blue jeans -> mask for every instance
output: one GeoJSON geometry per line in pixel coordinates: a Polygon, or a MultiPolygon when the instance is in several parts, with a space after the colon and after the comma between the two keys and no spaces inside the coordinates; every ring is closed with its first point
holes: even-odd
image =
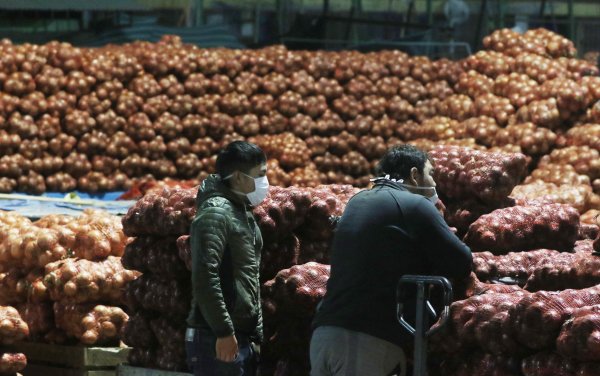
{"type": "Polygon", "coordinates": [[[236,359],[232,362],[224,362],[217,359],[215,346],[217,338],[213,335],[189,328],[186,334],[186,344],[187,362],[189,368],[195,376],[252,376],[256,375],[257,363],[256,355],[247,337],[236,335],[238,343],[239,353],[236,359]]]}

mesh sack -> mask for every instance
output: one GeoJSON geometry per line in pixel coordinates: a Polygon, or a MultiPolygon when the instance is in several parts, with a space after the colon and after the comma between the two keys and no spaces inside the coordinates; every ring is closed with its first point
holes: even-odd
{"type": "Polygon", "coordinates": [[[330,269],[329,265],[324,265],[313,262],[301,265],[297,265],[279,272],[275,278],[266,283],[266,292],[265,297],[272,300],[277,307],[277,311],[280,318],[292,316],[295,317],[303,317],[314,314],[316,307],[320,300],[324,297],[330,269]]]}
{"type": "Polygon", "coordinates": [[[189,283],[175,280],[162,278],[148,274],[144,274],[127,285],[124,293],[127,306],[134,311],[143,309],[149,311],[157,312],[162,314],[169,315],[175,320],[179,319],[184,320],[190,312],[191,293],[189,283]]]}
{"type": "Polygon", "coordinates": [[[440,146],[433,149],[430,153],[431,158],[435,161],[434,177],[442,194],[451,199],[467,199],[475,197],[486,203],[493,204],[506,198],[515,186],[525,177],[526,159],[524,155],[518,154],[492,153],[454,146],[440,146]]]}
{"type": "MultiPolygon", "coordinates": [[[[478,340],[476,334],[480,327],[496,314],[510,310],[522,298],[529,294],[522,291],[508,294],[500,293],[492,293],[480,295],[476,295],[464,300],[452,303],[450,310],[450,320],[449,327],[450,333],[454,333],[461,347],[466,348],[478,345],[478,340]]],[[[501,337],[502,332],[498,333],[491,333],[497,338],[501,337]]]]}
{"type": "Polygon", "coordinates": [[[70,337],[77,338],[83,345],[96,345],[109,344],[116,345],[119,341],[122,328],[128,319],[128,315],[120,308],[101,305],[89,304],[82,305],[54,303],[54,310],[55,320],[57,328],[62,329],[70,337]]]}
{"type": "Polygon", "coordinates": [[[138,311],[130,316],[129,319],[123,328],[121,337],[124,343],[131,347],[138,348],[151,348],[156,346],[157,340],[150,326],[150,322],[152,315],[142,311],[138,311]]]}
{"type": "Polygon", "coordinates": [[[441,364],[440,375],[443,376],[511,376],[519,374],[520,362],[519,358],[506,356],[502,356],[479,352],[472,352],[452,359],[446,360],[441,364]]]}
{"type": "Polygon", "coordinates": [[[575,309],[593,305],[600,304],[600,291],[597,286],[580,290],[566,290],[558,292],[539,291],[523,298],[510,312],[513,328],[518,341],[529,348],[535,350],[551,349],[555,344],[561,328],[565,321],[569,319],[575,309]]]}
{"type": "Polygon", "coordinates": [[[562,253],[539,264],[529,278],[525,287],[528,291],[551,290],[563,290],[569,288],[578,289],[590,287],[600,284],[600,257],[595,255],[589,252],[566,253],[562,253]]]}
{"type": "Polygon", "coordinates": [[[584,213],[588,208],[592,193],[592,187],[588,184],[573,184],[557,185],[553,183],[543,182],[544,181],[531,181],[527,184],[515,186],[510,196],[515,199],[519,205],[533,204],[537,203],[557,203],[569,205],[577,209],[579,213],[584,213]]]}
{"type": "Polygon", "coordinates": [[[10,345],[16,342],[23,340],[29,336],[29,329],[27,324],[20,316],[18,311],[14,307],[8,306],[0,306],[0,343],[4,345],[10,345]]]}
{"type": "Polygon", "coordinates": [[[596,305],[575,310],[571,318],[564,323],[561,329],[560,334],[557,340],[557,351],[560,355],[580,361],[600,361],[600,305],[596,305]]]}
{"type": "Polygon", "coordinates": [[[262,251],[261,269],[260,274],[262,280],[271,279],[275,277],[279,271],[293,266],[299,263],[300,245],[300,241],[297,236],[291,234],[288,238],[266,244],[262,251]]]}
{"type": "Polygon", "coordinates": [[[542,352],[523,359],[522,364],[522,371],[525,376],[576,376],[577,374],[578,367],[576,363],[567,359],[566,359],[555,353],[547,352],[542,352]]]}
{"type": "Polygon", "coordinates": [[[151,273],[160,276],[171,278],[184,279],[189,277],[185,263],[179,256],[179,251],[175,237],[147,237],[138,237],[129,242],[121,261],[125,268],[139,271],[143,273],[151,273]]]}
{"type": "Polygon", "coordinates": [[[516,280],[520,285],[524,286],[530,275],[536,270],[538,265],[561,254],[560,252],[546,249],[541,249],[527,252],[511,252],[505,255],[494,255],[490,252],[473,252],[473,269],[478,278],[483,281],[495,280],[507,277],[516,280]]]}
{"type": "Polygon", "coordinates": [[[560,149],[556,149],[541,159],[539,165],[542,166],[550,163],[559,164],[567,164],[573,166],[577,173],[588,176],[592,180],[600,178],[600,151],[593,149],[588,146],[571,146],[560,149]]]}
{"type": "Polygon", "coordinates": [[[176,242],[178,250],[178,255],[180,259],[186,266],[187,270],[191,272],[192,268],[192,257],[191,252],[190,235],[185,235],[178,237],[176,242]]]}
{"type": "Polygon", "coordinates": [[[26,368],[27,364],[27,359],[25,355],[21,353],[3,353],[0,357],[0,374],[5,375],[12,375],[22,371],[26,368]]]}
{"type": "Polygon", "coordinates": [[[457,228],[457,235],[464,236],[468,230],[470,225],[483,215],[490,213],[496,209],[500,208],[513,206],[514,202],[510,199],[504,200],[493,205],[485,204],[473,199],[468,199],[466,200],[450,201],[447,206],[444,215],[444,217],[449,226],[457,228]]]}
{"type": "Polygon", "coordinates": [[[287,189],[276,187],[270,187],[269,191],[269,195],[259,206],[254,209],[254,213],[257,218],[261,231],[266,242],[286,237],[305,221],[305,216],[311,203],[310,189],[292,187],[287,189]]]}
{"type": "Polygon", "coordinates": [[[147,194],[134,205],[123,218],[123,230],[125,234],[129,236],[152,235],[182,235],[188,233],[192,221],[196,213],[196,204],[197,188],[187,189],[179,189],[165,188],[159,193],[155,193],[147,194]]]}
{"type": "Polygon", "coordinates": [[[578,184],[590,184],[589,176],[578,174],[574,167],[568,164],[561,164],[547,163],[539,166],[534,170],[531,173],[526,179],[524,183],[527,184],[539,180],[549,183],[552,183],[557,185],[578,184]]]}
{"type": "Polygon", "coordinates": [[[489,251],[496,254],[502,254],[512,251],[525,251],[543,248],[550,248],[558,250],[571,250],[577,238],[579,230],[579,214],[575,209],[566,205],[553,204],[541,206],[518,206],[495,210],[491,213],[481,217],[471,225],[468,232],[464,238],[466,244],[476,251],[489,251]]]}
{"type": "Polygon", "coordinates": [[[123,302],[124,287],[139,276],[139,272],[125,269],[121,263],[121,257],[109,256],[106,260],[95,262],[83,259],[69,258],[46,265],[46,274],[43,281],[53,301],[59,301],[77,303],[105,301],[119,304],[123,302]]]}
{"type": "Polygon", "coordinates": [[[29,329],[29,338],[32,340],[37,340],[41,338],[46,334],[52,331],[55,326],[53,306],[51,302],[36,303],[28,302],[17,305],[16,307],[21,317],[26,323],[29,329]]]}
{"type": "Polygon", "coordinates": [[[564,136],[564,142],[566,146],[588,146],[593,149],[600,151],[600,124],[585,124],[576,126],[568,130],[564,136]]]}

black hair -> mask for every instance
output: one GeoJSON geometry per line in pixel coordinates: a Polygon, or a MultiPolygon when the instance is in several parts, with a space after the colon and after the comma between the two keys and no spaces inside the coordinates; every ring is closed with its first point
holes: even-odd
{"type": "Polygon", "coordinates": [[[413,167],[416,167],[419,172],[423,173],[426,162],[430,160],[427,153],[409,144],[404,144],[391,147],[383,156],[379,162],[376,171],[377,176],[382,177],[389,174],[392,179],[408,179],[410,176],[410,172],[413,167]]]}
{"type": "Polygon", "coordinates": [[[266,156],[262,149],[255,144],[244,141],[233,141],[226,146],[218,155],[216,163],[216,172],[220,175],[222,179],[227,177],[237,170],[247,173],[253,168],[266,162],[266,156]]]}

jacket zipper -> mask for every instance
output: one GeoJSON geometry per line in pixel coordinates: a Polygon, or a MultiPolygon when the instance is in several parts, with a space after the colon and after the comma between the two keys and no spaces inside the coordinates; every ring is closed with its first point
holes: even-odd
{"type": "MultiPolygon", "coordinates": [[[[251,226],[249,216],[249,214],[247,210],[247,208],[244,204],[245,218],[246,216],[246,222],[249,228],[251,228],[251,232],[253,237],[253,246],[255,254],[254,257],[254,261],[255,267],[258,272],[260,271],[260,267],[257,262],[256,251],[257,253],[256,247],[257,235],[256,226],[257,226],[256,222],[253,217],[252,221],[253,225],[254,226],[251,226]]],[[[260,285],[258,277],[257,277],[255,281],[256,286],[254,287],[257,289],[256,293],[256,297],[253,297],[254,302],[252,302],[256,305],[260,303],[257,300],[258,289],[260,289],[260,285]]]]}

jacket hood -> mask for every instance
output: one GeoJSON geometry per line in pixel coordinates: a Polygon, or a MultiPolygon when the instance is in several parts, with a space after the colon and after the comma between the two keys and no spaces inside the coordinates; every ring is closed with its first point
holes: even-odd
{"type": "Polygon", "coordinates": [[[235,193],[221,181],[219,174],[211,174],[202,183],[199,189],[196,202],[198,207],[205,201],[213,197],[223,197],[238,205],[244,206],[248,205],[247,199],[235,193]]]}

